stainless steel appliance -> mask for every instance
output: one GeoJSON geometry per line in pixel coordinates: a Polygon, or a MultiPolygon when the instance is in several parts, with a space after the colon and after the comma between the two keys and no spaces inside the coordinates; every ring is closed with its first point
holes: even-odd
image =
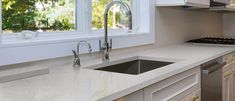
{"type": "Polygon", "coordinates": [[[223,68],[226,64],[226,62],[224,62],[222,57],[208,62],[204,64],[201,66],[202,70],[202,74],[201,78],[202,82],[201,81],[202,97],[201,101],[222,101],[222,78],[223,68]]]}
{"type": "Polygon", "coordinates": [[[235,39],[231,38],[220,38],[210,37],[206,37],[204,38],[196,39],[188,41],[190,43],[194,43],[209,44],[216,44],[219,45],[217,44],[224,45],[235,45],[235,39]]]}
{"type": "MultiPolygon", "coordinates": [[[[206,63],[201,66],[202,70],[201,83],[202,95],[201,93],[202,98],[201,101],[222,101],[228,97],[224,95],[223,95],[226,90],[226,89],[222,87],[225,87],[224,81],[223,80],[225,79],[224,76],[225,71],[228,66],[235,65],[235,52],[233,53],[231,53],[217,59],[210,61],[206,63]]],[[[231,38],[222,38],[210,37],[206,37],[204,38],[196,39],[188,41],[190,43],[204,45],[227,46],[232,47],[234,47],[235,45],[235,39],[231,38]]]]}
{"type": "Polygon", "coordinates": [[[229,0],[210,0],[210,5],[213,6],[220,6],[229,5],[231,1],[229,0]]]}

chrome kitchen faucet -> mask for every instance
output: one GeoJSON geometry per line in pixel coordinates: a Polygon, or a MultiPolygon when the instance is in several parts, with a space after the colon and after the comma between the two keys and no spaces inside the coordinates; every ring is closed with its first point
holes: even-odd
{"type": "Polygon", "coordinates": [[[79,55],[80,45],[81,43],[85,43],[88,47],[88,52],[91,53],[92,51],[91,44],[89,42],[82,40],[83,41],[79,41],[77,45],[77,52],[74,50],[72,50],[72,51],[74,55],[74,59],[73,66],[76,70],[76,68],[80,68],[81,66],[79,55]]]}
{"type": "Polygon", "coordinates": [[[124,7],[127,12],[129,20],[129,33],[132,29],[132,13],[130,7],[129,8],[128,4],[125,3],[120,1],[114,1],[110,3],[106,6],[106,8],[104,14],[104,28],[105,32],[104,41],[103,45],[100,39],[100,50],[102,54],[102,58],[103,62],[108,62],[109,60],[109,51],[112,47],[112,41],[111,39],[109,43],[108,40],[108,13],[110,9],[113,5],[118,4],[124,7]]]}

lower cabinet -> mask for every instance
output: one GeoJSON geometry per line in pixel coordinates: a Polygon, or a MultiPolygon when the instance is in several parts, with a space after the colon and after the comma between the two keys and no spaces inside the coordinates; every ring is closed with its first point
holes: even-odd
{"type": "Polygon", "coordinates": [[[197,67],[193,69],[187,71],[173,76],[162,81],[156,83],[145,88],[141,90],[126,96],[116,100],[114,101],[201,101],[201,93],[200,89],[201,81],[201,74],[200,67],[197,67]]]}
{"type": "Polygon", "coordinates": [[[188,71],[178,74],[160,82],[154,84],[144,89],[144,101],[179,101],[184,97],[190,94],[200,88],[200,77],[201,79],[200,67],[198,67],[188,71]]]}
{"type": "Polygon", "coordinates": [[[235,101],[235,66],[234,64],[230,66],[224,71],[223,76],[223,101],[235,101]]]}

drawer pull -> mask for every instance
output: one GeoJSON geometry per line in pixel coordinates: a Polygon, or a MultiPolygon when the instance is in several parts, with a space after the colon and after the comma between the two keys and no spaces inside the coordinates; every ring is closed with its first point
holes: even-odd
{"type": "Polygon", "coordinates": [[[199,98],[199,96],[193,96],[192,99],[192,101],[197,101],[199,98]]]}
{"type": "Polygon", "coordinates": [[[224,76],[225,78],[231,75],[233,73],[231,72],[227,72],[229,73],[225,73],[224,76]]]}

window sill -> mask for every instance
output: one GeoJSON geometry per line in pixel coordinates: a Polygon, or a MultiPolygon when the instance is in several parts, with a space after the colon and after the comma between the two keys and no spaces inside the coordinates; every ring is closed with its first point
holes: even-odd
{"type": "MultiPolygon", "coordinates": [[[[80,34],[75,34],[67,33],[69,34],[64,35],[66,34],[53,35],[47,36],[49,35],[41,35],[33,39],[25,40],[19,40],[15,37],[17,36],[8,36],[4,37],[3,35],[2,44],[1,43],[0,48],[18,47],[25,46],[37,45],[46,44],[64,43],[65,42],[72,42],[80,40],[96,40],[105,38],[103,33],[89,34],[84,34],[86,33],[80,34]]],[[[110,39],[111,38],[126,37],[132,37],[142,35],[146,35],[150,34],[147,32],[140,32],[128,33],[120,32],[118,33],[113,33],[109,34],[110,39]]]]}

